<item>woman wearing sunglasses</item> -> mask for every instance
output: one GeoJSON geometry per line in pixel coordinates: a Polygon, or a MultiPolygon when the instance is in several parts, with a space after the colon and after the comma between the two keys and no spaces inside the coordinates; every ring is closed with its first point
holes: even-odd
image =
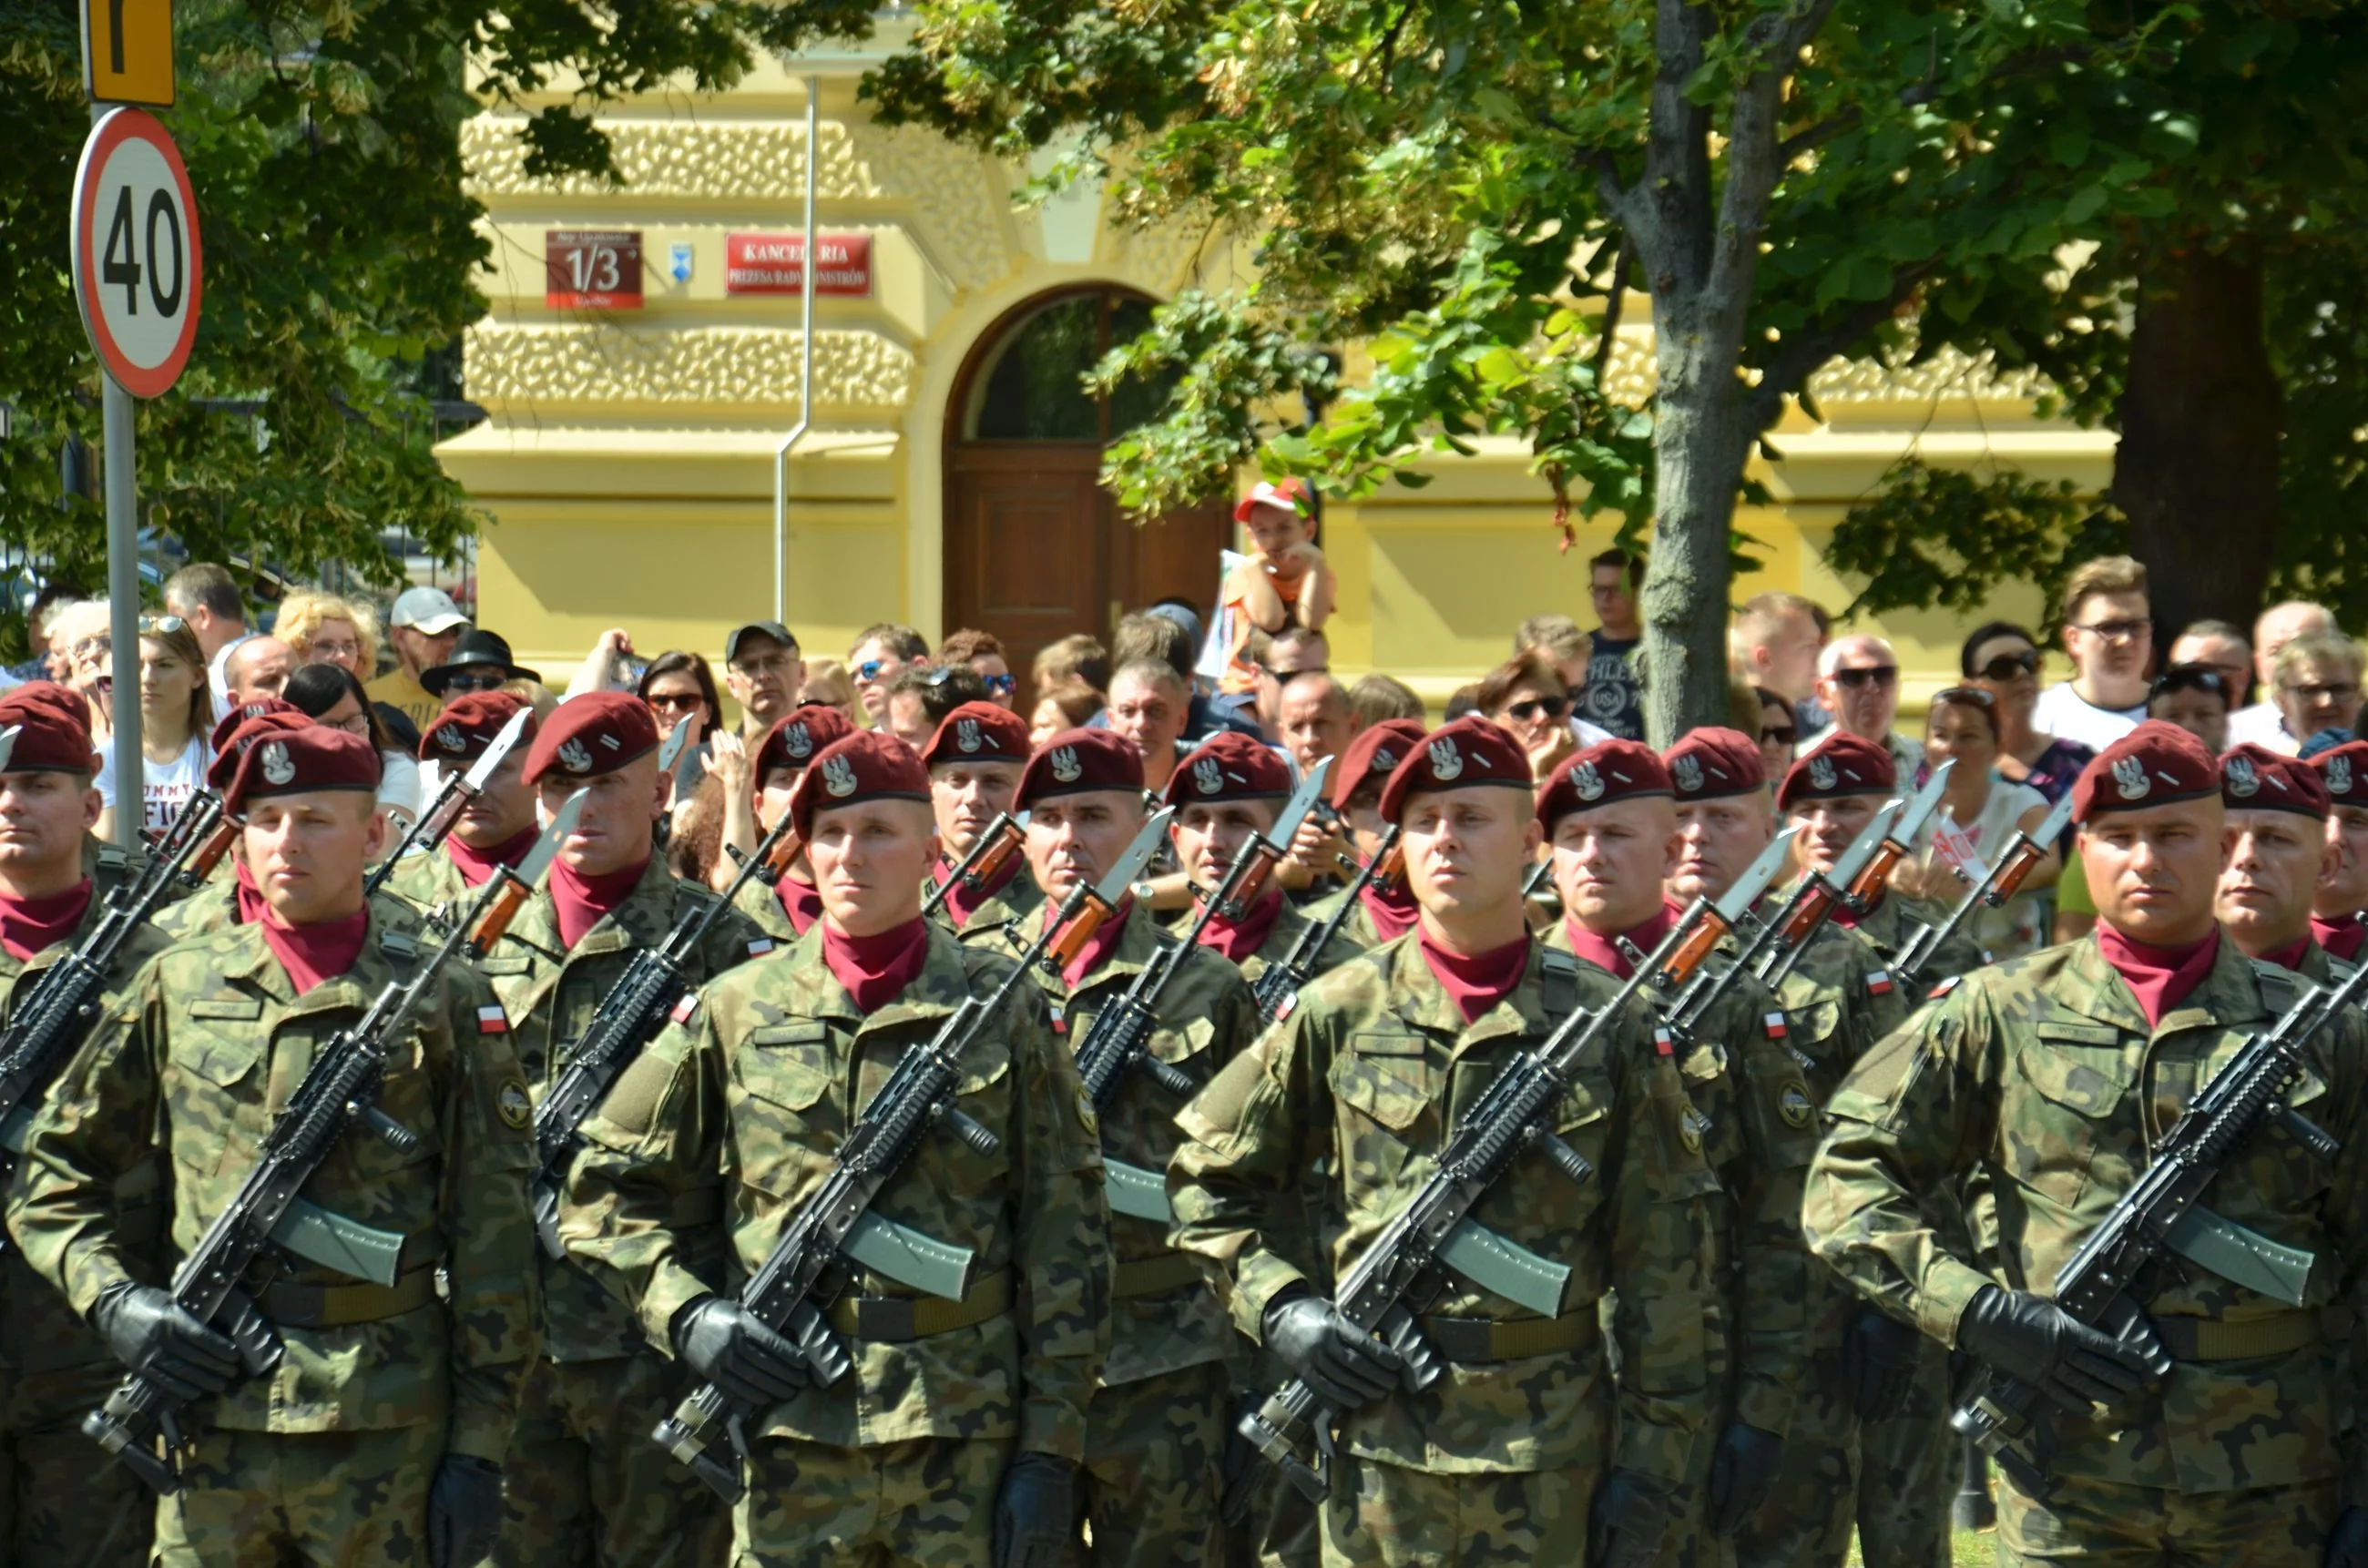
{"type": "MultiPolygon", "coordinates": [[[[1955,763],[1942,806],[1920,835],[1918,858],[1904,863],[1895,880],[1903,891],[1948,908],[1980,877],[2018,828],[2033,830],[2046,816],[2050,802],[2033,788],[2001,777],[1998,699],[1987,688],[1962,685],[1936,693],[1928,714],[1924,739],[1927,770],[1950,760],[1955,763]]],[[[2035,951],[2050,938],[2052,896],[2036,891],[2053,886],[2060,873],[2059,853],[2053,848],[2004,908],[1977,907],[1964,931],[1997,961],[2035,951]]]]}
{"type": "Polygon", "coordinates": [[[2033,717],[2039,696],[2038,671],[2041,660],[2038,645],[2026,628],[1998,620],[1976,629],[1961,647],[1961,672],[1965,685],[1987,691],[1994,698],[1999,749],[1996,766],[2005,780],[2028,785],[2051,804],[2073,785],[2094,754],[2091,747],[2037,730],[2033,717]]]}
{"type": "Polygon", "coordinates": [[[1511,735],[1521,745],[1529,760],[1534,780],[1541,785],[1561,761],[1583,745],[1611,738],[1608,733],[1574,717],[1574,701],[1554,665],[1540,653],[1526,651],[1499,666],[1481,681],[1476,696],[1477,711],[1511,735]]]}

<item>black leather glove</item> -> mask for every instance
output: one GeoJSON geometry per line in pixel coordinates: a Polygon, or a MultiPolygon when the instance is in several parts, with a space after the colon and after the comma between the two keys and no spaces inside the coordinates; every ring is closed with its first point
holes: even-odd
{"type": "Polygon", "coordinates": [[[465,1455],[447,1455],[439,1464],[429,1494],[427,1531],[430,1568],[471,1568],[493,1552],[503,1519],[502,1469],[483,1459],[465,1455]]]}
{"type": "Polygon", "coordinates": [[[1922,1346],[1922,1335],[1870,1305],[1861,1305],[1852,1320],[1843,1347],[1845,1371],[1855,1413],[1862,1422],[1900,1415],[1909,1398],[1922,1346]]]}
{"type": "Polygon", "coordinates": [[[1730,1537],[1764,1505],[1773,1489],[1781,1465],[1782,1440],[1777,1435],[1738,1420],[1726,1424],[1718,1439],[1707,1484],[1711,1530],[1722,1537],[1730,1537]]]}
{"type": "Polygon", "coordinates": [[[1612,1469],[1605,1478],[1594,1498],[1590,1515],[1587,1568],[1646,1568],[1656,1558],[1668,1525],[1672,1487],[1667,1483],[1624,1469],[1612,1469]]]}
{"type": "Polygon", "coordinates": [[[1075,1466],[1070,1460],[1038,1452],[1023,1451],[1016,1457],[1002,1481],[996,1506],[994,1535],[994,1568],[1060,1568],[1076,1534],[1075,1466]]]}
{"type": "Polygon", "coordinates": [[[2323,1568],[2368,1568],[2368,1508],[2348,1507],[2340,1516],[2330,1534],[2323,1568]]]}
{"type": "Polygon", "coordinates": [[[241,1379],[243,1369],[235,1344],[176,1302],[167,1291],[154,1287],[129,1285],[114,1288],[101,1297],[94,1312],[95,1325],[125,1366],[177,1403],[188,1403],[202,1396],[223,1394],[241,1379]]]}
{"type": "Polygon", "coordinates": [[[1358,1326],[1329,1302],[1309,1293],[1269,1305],[1262,1323],[1263,1340],[1334,1410],[1347,1412],[1379,1399],[1399,1385],[1407,1365],[1400,1353],[1358,1326]]]}
{"type": "Polygon", "coordinates": [[[2048,1301],[1993,1285],[1985,1287],[1965,1308],[1958,1325],[1957,1341],[2002,1373],[2023,1382],[2067,1411],[2086,1415],[2092,1403],[2108,1403],[2166,1377],[2173,1363],[2142,1312],[2125,1303],[2111,1332],[2083,1324],[2048,1301]]]}
{"type": "Polygon", "coordinates": [[[791,1398],[810,1383],[806,1362],[795,1344],[744,1311],[736,1301],[721,1295],[707,1295],[689,1304],[676,1318],[674,1335],[679,1357],[701,1377],[741,1404],[763,1407],[791,1398]]]}

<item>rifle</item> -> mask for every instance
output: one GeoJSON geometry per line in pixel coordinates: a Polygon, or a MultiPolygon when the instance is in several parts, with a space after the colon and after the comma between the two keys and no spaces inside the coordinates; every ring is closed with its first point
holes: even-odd
{"type": "MultiPolygon", "coordinates": [[[[1856,914],[1864,914],[1876,903],[1895,868],[1907,856],[1923,827],[1939,806],[1954,763],[1952,758],[1937,769],[1920,790],[1899,810],[1895,825],[1888,827],[1853,874],[1834,879],[1841,890],[1841,903],[1856,914]]],[[[1771,993],[1779,988],[1808,946],[1804,940],[1792,943],[1785,951],[1770,961],[1760,977],[1771,993]]]]}
{"type": "Polygon", "coordinates": [[[933,915],[958,883],[975,893],[996,883],[1025,843],[1020,823],[1008,812],[1000,812],[974,839],[973,845],[943,881],[931,888],[923,900],[923,915],[933,915]]]}
{"type": "Polygon", "coordinates": [[[517,744],[533,710],[523,707],[507,721],[483,755],[465,773],[447,777],[428,809],[412,824],[395,847],[364,880],[365,900],[382,886],[403,857],[415,851],[429,854],[441,846],[467,807],[480,798],[488,780],[517,744]]]}
{"type": "Polygon", "coordinates": [[[1220,892],[1216,911],[1227,921],[1239,921],[1262,896],[1274,869],[1286,858],[1301,824],[1321,798],[1333,759],[1326,756],[1309,769],[1268,833],[1254,835],[1235,860],[1248,859],[1249,869],[1241,879],[1226,878],[1226,889],[1220,892]]]}
{"type": "MultiPolygon", "coordinates": [[[[990,1154],[1000,1146],[1000,1137],[955,1105],[962,1061],[974,1039],[1001,1012],[1031,967],[1060,948],[1073,922],[1102,923],[1163,840],[1169,812],[1162,811],[1141,831],[1098,886],[1078,885],[1046,922],[1039,937],[985,999],[967,995],[929,1040],[911,1046],[848,1132],[823,1183],[789,1221],[767,1258],[738,1293],[741,1308],[797,1344],[819,1386],[830,1387],[851,1371],[853,1360],[826,1321],[826,1312],[864,1267],[932,1294],[959,1301],[966,1292],[973,1254],[873,1213],[872,1205],[940,1120],[977,1151],[990,1154]]],[[[748,1457],[746,1423],[762,1411],[740,1403],[712,1383],[702,1383],[655,1428],[651,1437],[726,1502],[736,1502],[744,1491],[740,1462],[748,1457]],[[720,1425],[736,1456],[729,1464],[710,1452],[720,1425]]]]}
{"type": "Polygon", "coordinates": [[[1261,1016],[1270,1022],[1281,1022],[1295,1006],[1298,993],[1312,976],[1314,964],[1353,914],[1363,892],[1396,856],[1401,828],[1394,824],[1386,828],[1372,857],[1359,866],[1339,903],[1323,923],[1304,929],[1286,960],[1265,968],[1252,990],[1261,1016]]]}
{"type": "MultiPolygon", "coordinates": [[[[195,1317],[216,1325],[234,1343],[248,1376],[268,1376],[285,1349],[241,1281],[272,1245],[340,1267],[365,1269],[390,1284],[402,1241],[310,1204],[299,1193],[357,1121],[400,1152],[416,1148],[418,1136],[375,1107],[393,1040],[428,997],[440,971],[465,949],[475,959],[490,949],[525,898],[519,874],[503,868],[480,890],[466,918],[454,924],[437,949],[405,980],[389,981],[361,1017],[319,1047],[284,1109],[276,1116],[251,1171],[173,1276],[173,1300],[195,1317]]],[[[158,1494],[177,1493],[184,1441],[175,1401],[135,1372],[120,1382],[101,1408],[85,1415],[81,1428],[158,1494]]],[[[581,808],[581,791],[557,817],[529,859],[538,877],[581,808]]]]}
{"type": "MultiPolygon", "coordinates": [[[[222,799],[210,790],[199,790],[184,802],[137,879],[109,890],[99,918],[68,954],[32,977],[0,1037],[0,1190],[5,1190],[31,1121],[51,1082],[97,1022],[110,971],[125,942],[148,921],[179,880],[180,868],[222,818],[222,799]]],[[[9,1246],[6,1232],[0,1232],[0,1254],[9,1246]]]]}
{"type": "MultiPolygon", "coordinates": [[[[1434,1268],[1444,1264],[1545,1316],[1556,1315],[1570,1270],[1480,1225],[1471,1213],[1524,1150],[1537,1148],[1571,1183],[1582,1185],[1595,1175],[1592,1164],[1554,1133],[1551,1119],[1582,1064],[1599,1054],[1646,987],[1674,992],[1683,986],[1746,910],[1757,891],[1739,881],[1721,901],[1697,898],[1611,999],[1595,1013],[1575,1008],[1541,1045],[1525,1049],[1507,1063],[1452,1134],[1432,1174],[1341,1279],[1335,1307],[1361,1328],[1387,1340],[1409,1327],[1410,1306],[1434,1268]]],[[[1329,1433],[1338,1415],[1296,1377],[1241,1419],[1237,1430],[1312,1502],[1327,1495],[1329,1433]],[[1313,1466],[1298,1457],[1296,1433],[1312,1426],[1319,1456],[1313,1466]]],[[[1440,1375],[1435,1363],[1413,1375],[1417,1391],[1440,1375]]]]}
{"type": "Polygon", "coordinates": [[[546,1254],[555,1261],[565,1256],[557,1233],[561,1191],[583,1121],[606,1096],[623,1071],[662,1030],[671,1012],[696,988],[689,969],[708,934],[753,876],[772,883],[794,857],[798,846],[790,812],[784,811],[752,855],[739,860],[733,881],[715,898],[704,900],[677,923],[657,947],[637,949],[622,973],[603,996],[533,1117],[538,1163],[530,1181],[537,1232],[546,1254]]]}
{"type": "MultiPolygon", "coordinates": [[[[2342,1152],[2338,1141],[2284,1103],[2284,1090],[2305,1065],[2305,1045],[2323,1026],[2360,1004],[2368,989],[2368,966],[2362,966],[2329,990],[2312,986],[2266,1029],[2254,1031],[2161,1138],[2155,1160],[2055,1276],[2052,1296],[2055,1305],[2082,1322],[2112,1334],[2143,1312],[2168,1252],[2176,1252],[2238,1284],[2298,1306],[2305,1301],[2312,1256],[2260,1236],[2203,1208],[2199,1200],[2228,1162],[2263,1123],[2274,1120],[2319,1160],[2332,1163],[2342,1152]]],[[[2044,1457],[2034,1463],[2008,1445],[2030,1425],[2045,1397],[2014,1379],[1993,1376],[1954,1409],[1951,1426],[1987,1452],[2029,1492],[2044,1488],[2044,1457]]]]}
{"type": "Polygon", "coordinates": [[[1891,967],[1905,983],[1918,986],[1939,949],[1953,936],[1977,906],[2002,908],[2047,854],[2070,820],[2073,796],[2068,790],[2055,803],[2034,833],[2017,831],[1997,860],[1937,926],[1919,924],[1891,967]]]}

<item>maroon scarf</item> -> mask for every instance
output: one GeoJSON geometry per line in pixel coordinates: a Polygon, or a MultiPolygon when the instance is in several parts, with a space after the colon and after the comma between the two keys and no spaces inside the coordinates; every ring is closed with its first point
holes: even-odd
{"type": "MultiPolygon", "coordinates": [[[[1110,958],[1119,945],[1132,912],[1132,897],[1121,901],[1118,907],[1104,920],[1093,937],[1062,971],[1064,984],[1073,991],[1110,958]]],[[[1042,923],[1053,920],[1060,911],[1049,896],[1040,917],[1040,932],[1044,928],[1042,923]]]]}
{"type": "MultiPolygon", "coordinates": [[[[1019,857],[1011,857],[993,882],[973,892],[962,881],[955,879],[941,903],[957,931],[965,928],[976,909],[998,894],[1020,870],[1022,863],[1019,857]]],[[[943,886],[952,876],[953,864],[941,858],[934,871],[935,881],[943,886]]]]}
{"type": "Polygon", "coordinates": [[[922,971],[928,952],[927,923],[916,915],[913,920],[887,931],[866,937],[846,936],[826,920],[823,926],[823,955],[831,972],[854,1001],[859,1010],[868,1016],[894,1000],[922,971]]]}
{"type": "Polygon", "coordinates": [[[823,906],[818,889],[812,883],[802,881],[784,874],[775,885],[775,895],[782,905],[795,935],[802,937],[822,915],[823,906]]]}
{"type": "Polygon", "coordinates": [[[255,924],[261,919],[267,906],[259,888],[244,860],[234,860],[234,893],[237,924],[255,924]]]}
{"type": "Polygon", "coordinates": [[[2357,961],[2364,946],[2368,946],[2368,926],[2363,926],[2355,913],[2324,920],[2314,915],[2311,922],[2313,936],[2332,957],[2346,962],[2357,961]]]}
{"type": "Polygon", "coordinates": [[[1472,957],[1454,955],[1436,946],[1426,932],[1417,938],[1422,958],[1456,1004],[1466,1024],[1473,1022],[1513,992],[1526,971],[1531,938],[1525,935],[1514,943],[1472,957]]]}
{"type": "Polygon", "coordinates": [[[369,933],[368,905],[348,916],[323,923],[296,926],[284,926],[276,913],[266,907],[259,923],[267,945],[278,959],[301,996],[324,983],[344,975],[357,960],[369,933]]]}
{"type": "Polygon", "coordinates": [[[588,877],[580,876],[562,862],[553,861],[548,881],[564,948],[573,949],[609,915],[624,903],[646,870],[649,863],[647,859],[626,869],[588,877]]]}
{"type": "Polygon", "coordinates": [[[1200,933],[1200,942],[1237,965],[1262,949],[1273,930],[1285,901],[1281,888],[1273,888],[1235,924],[1219,915],[1212,918],[1200,933]]]}
{"type": "MultiPolygon", "coordinates": [[[[1600,937],[1580,924],[1575,916],[1565,915],[1565,933],[1577,956],[1624,981],[1634,974],[1634,966],[1621,949],[1618,938],[1600,937]]],[[[1654,917],[1623,935],[1626,940],[1646,955],[1652,953],[1669,931],[1677,914],[1665,903],[1654,917]]]]}
{"type": "Polygon", "coordinates": [[[1410,892],[1401,885],[1387,892],[1378,891],[1373,884],[1370,883],[1360,892],[1360,897],[1381,941],[1394,940],[1414,926],[1419,913],[1418,905],[1410,892]]]}
{"type": "Polygon", "coordinates": [[[2157,948],[2135,942],[2101,920],[2094,929],[2100,950],[2135,994],[2150,1028],[2157,1026],[2163,1016],[2184,1001],[2206,979],[2215,961],[2221,934],[2216,926],[2201,941],[2182,949],[2157,948]]]}
{"type": "Polygon", "coordinates": [[[508,840],[483,851],[470,846],[456,835],[445,838],[445,852],[470,887],[481,887],[497,868],[518,869],[540,837],[540,830],[530,824],[508,840]]]}
{"type": "Polygon", "coordinates": [[[93,881],[86,877],[64,892],[44,897],[20,900],[0,895],[0,947],[21,963],[71,937],[89,905],[95,891],[93,881]]]}

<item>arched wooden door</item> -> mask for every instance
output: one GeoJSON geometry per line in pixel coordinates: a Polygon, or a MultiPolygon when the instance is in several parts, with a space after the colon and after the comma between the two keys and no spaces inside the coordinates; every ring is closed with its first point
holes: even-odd
{"type": "Polygon", "coordinates": [[[1119,616],[1168,597],[1186,597],[1207,616],[1218,592],[1220,551],[1231,541],[1230,513],[1222,498],[1175,513],[1139,528],[1128,523],[1096,481],[1104,448],[1156,411],[1166,390],[1130,386],[1107,398],[1088,394],[1079,379],[1109,348],[1147,326],[1151,301],[1123,290],[1108,288],[1042,297],[1015,310],[983,336],[956,389],[947,431],[944,627],[983,629],[1002,640],[1011,666],[1023,676],[1038,650],[1065,635],[1087,631],[1107,641],[1119,616]]]}

